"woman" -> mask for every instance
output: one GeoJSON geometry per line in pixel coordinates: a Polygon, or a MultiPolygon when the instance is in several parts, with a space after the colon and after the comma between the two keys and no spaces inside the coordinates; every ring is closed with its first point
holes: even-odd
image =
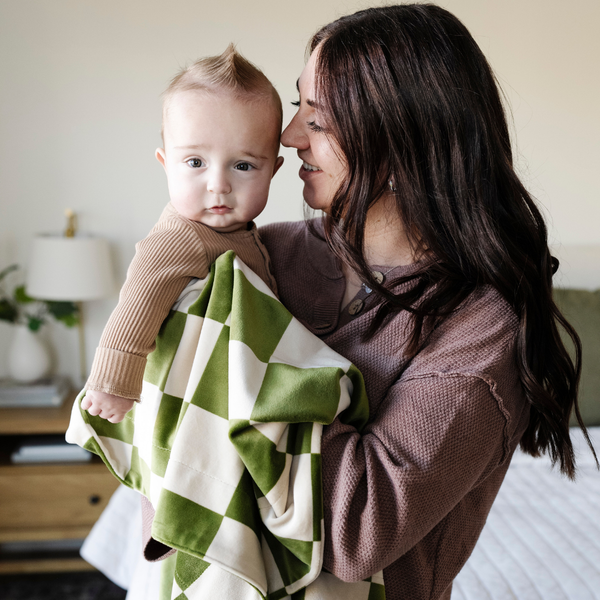
{"type": "Polygon", "coordinates": [[[567,476],[574,476],[575,464],[568,428],[569,413],[576,408],[580,341],[551,300],[552,274],[557,267],[548,250],[546,228],[538,209],[514,172],[508,130],[496,83],[488,63],[466,28],[446,10],[433,5],[402,5],[364,10],[324,26],[310,42],[311,56],[299,79],[299,110],[281,137],[284,145],[298,149],[306,204],[326,214],[321,222],[275,224],[260,232],[271,256],[282,302],[312,331],[361,369],[370,399],[370,423],[363,435],[339,420],[326,429],[322,445],[326,531],[325,568],[344,580],[360,580],[383,569],[387,600],[449,599],[452,582],[473,549],[517,444],[534,456],[547,451],[567,476]],[[557,322],[569,333],[579,352],[573,365],[558,335],[557,322]]]}

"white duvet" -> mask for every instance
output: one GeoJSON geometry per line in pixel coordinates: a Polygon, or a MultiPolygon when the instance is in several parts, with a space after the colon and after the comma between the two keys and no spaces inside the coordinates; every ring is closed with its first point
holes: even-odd
{"type": "MultiPolygon", "coordinates": [[[[517,451],[514,457],[474,552],[454,583],[451,600],[600,600],[600,474],[579,429],[571,429],[577,451],[578,473],[576,482],[571,482],[551,468],[547,458],[535,459],[517,451]]],[[[589,430],[596,451],[600,456],[600,426],[589,430]]]]}
{"type": "MultiPolygon", "coordinates": [[[[454,582],[452,600],[600,600],[600,475],[578,429],[572,429],[572,436],[578,452],[578,476],[576,482],[571,482],[551,468],[547,458],[534,459],[518,451],[514,456],[504,481],[473,554],[454,582]]],[[[83,557],[128,591],[127,600],[152,600],[157,593],[161,565],[144,561],[141,556],[141,526],[140,503],[136,492],[120,487],[81,550],[83,557]]],[[[600,427],[589,429],[595,447],[600,456],[600,427]]]]}

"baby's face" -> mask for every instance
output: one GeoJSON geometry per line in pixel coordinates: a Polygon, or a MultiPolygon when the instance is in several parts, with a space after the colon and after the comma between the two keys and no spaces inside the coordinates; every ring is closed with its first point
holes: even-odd
{"type": "Polygon", "coordinates": [[[195,90],[177,93],[169,103],[164,125],[164,148],[157,149],[156,155],[166,171],[171,202],[180,214],[189,219],[200,222],[220,232],[229,232],[241,228],[258,216],[266,205],[271,179],[284,160],[277,156],[279,146],[279,123],[276,113],[267,100],[245,102],[224,93],[202,93],[195,90]]]}

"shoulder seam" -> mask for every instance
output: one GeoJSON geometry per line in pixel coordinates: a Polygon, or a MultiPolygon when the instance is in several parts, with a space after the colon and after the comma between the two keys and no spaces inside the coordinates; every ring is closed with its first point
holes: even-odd
{"type": "Polygon", "coordinates": [[[429,372],[407,377],[407,378],[399,379],[396,383],[402,383],[407,381],[424,379],[439,378],[453,378],[464,377],[481,380],[488,386],[491,395],[495,400],[499,410],[504,418],[505,422],[503,434],[503,453],[499,465],[504,464],[510,454],[510,432],[511,418],[510,414],[506,408],[503,400],[497,389],[497,384],[494,379],[482,373],[470,372],[429,372]]]}

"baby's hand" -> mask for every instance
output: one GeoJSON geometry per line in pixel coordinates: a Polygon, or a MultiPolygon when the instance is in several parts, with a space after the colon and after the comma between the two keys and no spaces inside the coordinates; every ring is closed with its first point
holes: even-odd
{"type": "Polygon", "coordinates": [[[129,399],[106,393],[92,390],[93,391],[87,391],[85,396],[81,402],[81,408],[88,411],[91,416],[99,416],[107,420],[112,423],[118,423],[122,421],[127,413],[131,410],[134,404],[134,400],[129,399]]]}

